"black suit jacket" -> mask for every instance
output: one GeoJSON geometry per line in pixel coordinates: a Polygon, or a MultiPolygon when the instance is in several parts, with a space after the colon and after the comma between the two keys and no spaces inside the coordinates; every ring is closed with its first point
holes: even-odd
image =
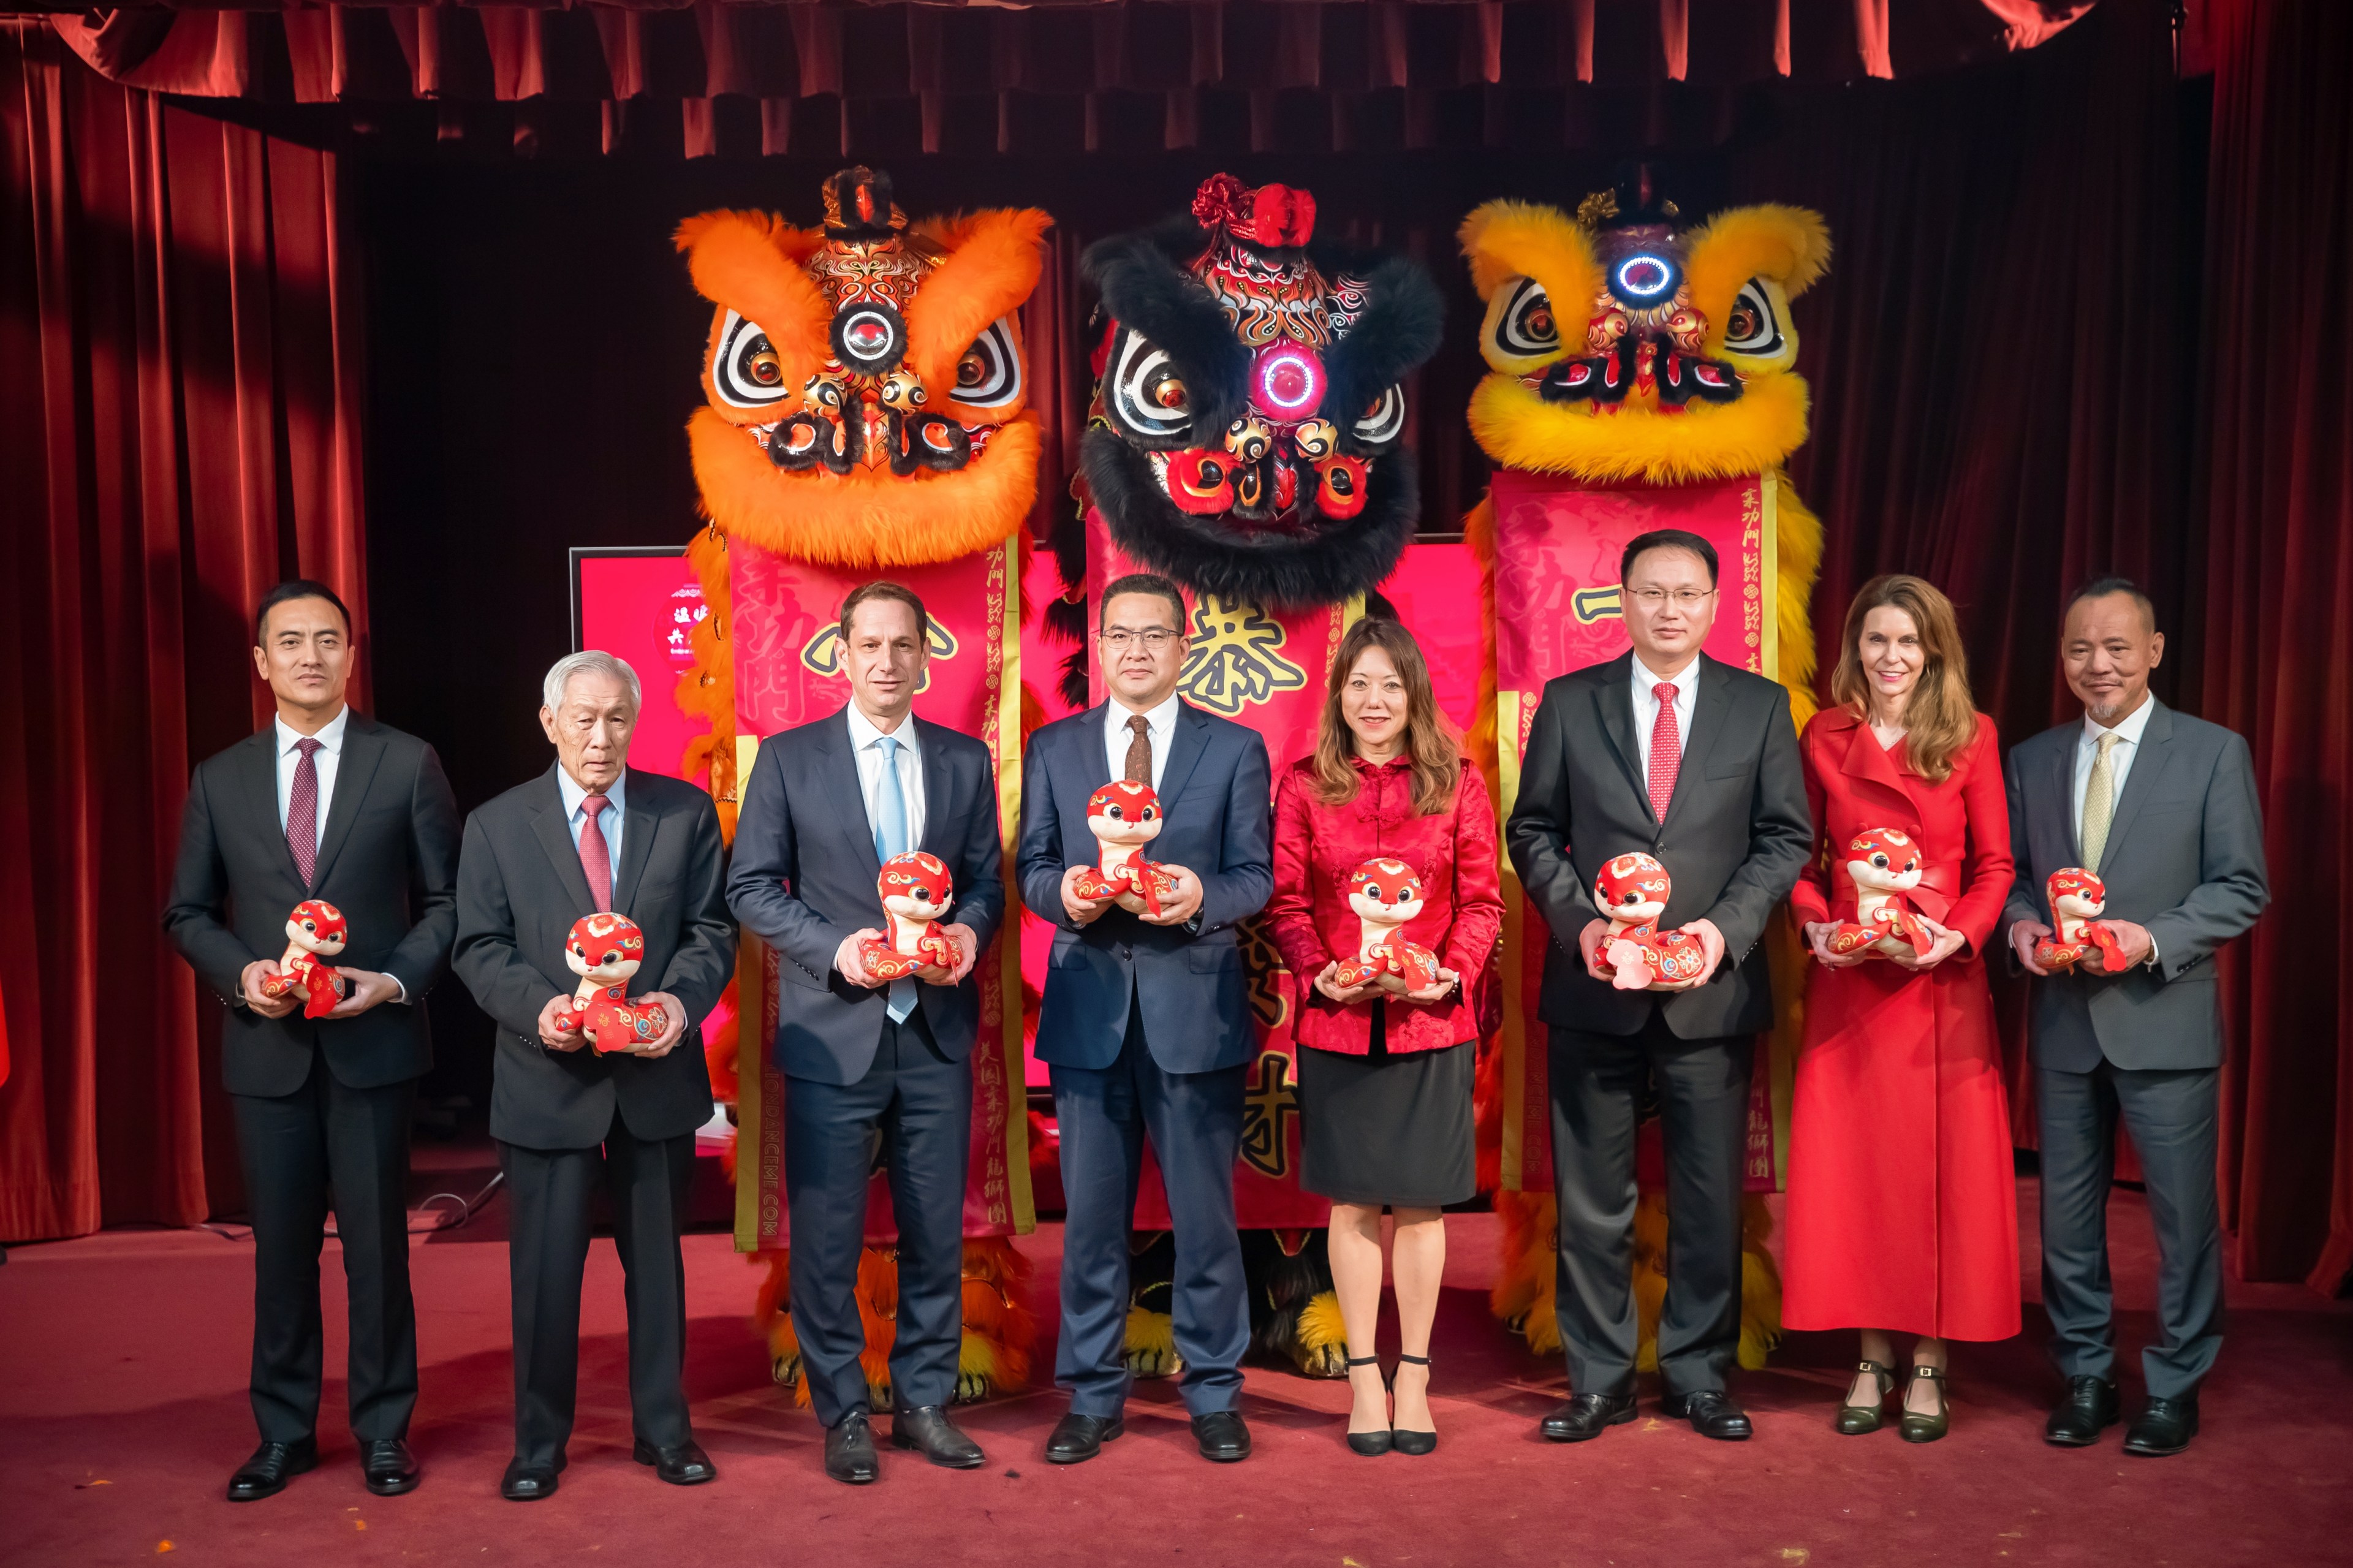
{"type": "Polygon", "coordinates": [[[1692,1039],[1756,1032],[1772,1026],[1773,1009],[1767,958],[1758,944],[1772,910],[1787,898],[1813,847],[1812,827],[1788,693],[1779,685],[1703,656],[1691,731],[1664,823],[1652,816],[1634,731],[1630,653],[1548,681],[1535,715],[1506,837],[1514,868],[1556,939],[1546,952],[1538,1016],[1546,1024],[1616,1036],[1638,1032],[1656,1002],[1675,1036],[1692,1039]],[[1591,899],[1595,879],[1609,858],[1646,850],[1665,864],[1673,883],[1662,928],[1708,919],[1725,934],[1726,955],[1708,984],[1672,995],[1620,991],[1589,975],[1579,958],[1578,934],[1599,913],[1591,899]]]}
{"type": "Polygon", "coordinates": [[[456,920],[453,889],[459,834],[454,796],[430,745],[353,711],[349,716],[311,887],[304,889],[278,816],[276,729],[272,725],[201,763],[192,777],[164,929],[200,977],[227,1005],[222,1048],[223,1084],[231,1093],[265,1097],[291,1094],[308,1079],[314,1043],[338,1080],[352,1088],[375,1088],[417,1079],[432,1064],[424,996],[445,975],[456,920]],[[407,992],[407,1004],[388,1002],[350,1019],[263,1018],[243,1005],[240,978],[248,964],[284,954],[290,910],[308,897],[333,903],[350,923],[349,945],[335,963],[393,974],[407,992]]]}
{"type": "MultiPolygon", "coordinates": [[[[880,867],[844,710],[774,736],[761,746],[743,798],[726,895],[738,920],[779,952],[778,973],[791,989],[781,998],[775,1058],[786,1075],[838,1085],[858,1083],[871,1068],[887,1017],[887,990],[854,986],[832,966],[840,942],[856,930],[886,926],[876,886],[880,867]]],[[[1003,918],[1002,852],[995,769],[984,742],[912,716],[920,746],[925,827],[918,848],[943,860],[954,880],[955,900],[944,921],[970,927],[982,956],[964,980],[952,987],[917,983],[921,1008],[937,1046],[952,1060],[963,1060],[974,1047],[980,1022],[976,975],[1003,918]]]]}
{"type": "Polygon", "coordinates": [[[547,773],[490,801],[468,818],[458,873],[456,970],[497,1028],[491,1131],[501,1142],[535,1149],[590,1148],[605,1140],[617,1108],[630,1134],[646,1141],[689,1134],[710,1118],[712,1100],[699,1027],[732,975],[736,937],[723,902],[723,852],[716,810],[706,793],[677,779],[631,769],[627,773],[620,858],[612,886],[614,910],[642,928],[646,952],[628,994],[663,991],[679,997],[689,1019],[685,1035],[667,1055],[654,1059],[594,1051],[549,1052],[539,1041],[538,1016],[553,994],[573,995],[580,981],[565,963],[565,945],[574,922],[595,908],[551,765],[547,773]]]}

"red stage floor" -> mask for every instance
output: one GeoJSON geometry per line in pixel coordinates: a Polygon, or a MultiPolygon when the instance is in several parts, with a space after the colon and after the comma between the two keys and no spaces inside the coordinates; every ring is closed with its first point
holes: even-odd
{"type": "MultiPolygon", "coordinates": [[[[2039,1441],[2041,1412],[2053,1391],[2031,1306],[2026,1339],[1957,1354],[1954,1434],[1935,1447],[1835,1436],[1829,1424],[1853,1352],[1848,1336],[1794,1336],[1770,1369],[1739,1384],[1760,1434],[1747,1445],[1715,1445],[1652,1414],[1588,1446],[1554,1447],[1533,1432],[1561,1381],[1502,1334],[1483,1310],[1493,1235],[1488,1216],[1456,1217],[1435,1369],[1441,1447],[1430,1458],[1356,1458],[1341,1446],[1345,1388],[1254,1368],[1245,1395],[1259,1453],[1240,1467],[1211,1467],[1195,1457],[1172,1385],[1144,1384],[1130,1405],[1130,1434],[1093,1463],[1065,1470],[1042,1464],[1039,1447],[1063,1404],[1050,1387],[967,1412],[962,1418],[992,1455],[986,1470],[949,1474],[888,1452],[882,1483],[855,1491],[822,1479],[815,1423],[786,1404],[744,1323],[754,1277],[719,1234],[690,1238],[691,1390],[700,1436],[723,1472],[714,1485],[673,1490],[629,1461],[618,1268],[601,1242],[592,1259],[579,1423],[560,1495],[543,1505],[507,1504],[495,1492],[512,1434],[504,1253],[494,1213],[415,1248],[424,1385],[413,1438],[427,1477],[414,1495],[377,1500],[361,1488],[335,1377],[327,1390],[322,1468],[259,1505],[227,1504],[221,1486],[255,1440],[244,1394],[250,1258],[246,1245],[203,1233],[121,1232],[12,1251],[0,1289],[0,1562],[14,1564],[195,1563],[449,1563],[1121,1564],[1768,1564],[2057,1563],[2308,1564],[2353,1562],[2353,1310],[2286,1286],[2233,1288],[2229,1342],[2205,1395],[2206,1433],[2184,1458],[2128,1461],[2117,1445],[2060,1452],[2039,1441]]],[[[2116,1197],[2126,1342],[2148,1334],[2151,1272],[2141,1200],[2116,1197]]],[[[1059,1226],[1022,1243],[1040,1262],[1037,1305],[1050,1324],[1059,1226]]],[[[330,1325],[341,1318],[340,1276],[330,1244],[330,1325]]],[[[340,1369],[343,1336],[331,1326],[328,1365],[340,1369]]]]}

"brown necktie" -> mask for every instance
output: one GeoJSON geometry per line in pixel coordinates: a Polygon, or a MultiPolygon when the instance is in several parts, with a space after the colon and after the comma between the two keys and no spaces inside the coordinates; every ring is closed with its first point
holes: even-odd
{"type": "Polygon", "coordinates": [[[1145,715],[1132,714],[1126,721],[1133,736],[1124,762],[1124,780],[1148,784],[1152,784],[1152,750],[1148,721],[1145,715]]]}
{"type": "Polygon", "coordinates": [[[579,851],[596,911],[609,911],[611,908],[611,882],[612,871],[609,849],[599,822],[600,814],[610,805],[608,798],[601,794],[586,796],[581,805],[585,817],[579,841],[579,851]]]}

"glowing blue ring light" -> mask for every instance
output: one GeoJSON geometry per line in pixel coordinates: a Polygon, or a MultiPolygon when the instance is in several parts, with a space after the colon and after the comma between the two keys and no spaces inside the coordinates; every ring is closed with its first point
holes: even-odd
{"type": "Polygon", "coordinates": [[[1643,307],[1660,301],[1672,295],[1681,281],[1679,269],[1669,258],[1640,251],[1622,258],[1611,271],[1611,289],[1620,300],[1643,307]]]}

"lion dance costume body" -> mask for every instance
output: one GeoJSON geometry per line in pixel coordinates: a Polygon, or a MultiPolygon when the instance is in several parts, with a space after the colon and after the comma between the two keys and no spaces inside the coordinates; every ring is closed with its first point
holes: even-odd
{"type": "MultiPolygon", "coordinates": [[[[993,560],[1017,635],[1022,525],[1035,496],[1040,433],[1027,403],[1028,381],[1018,310],[1037,286],[1048,216],[1036,210],[1000,210],[913,222],[893,204],[888,174],[857,166],[825,182],[823,225],[801,229],[769,213],[717,211],[686,220],[675,235],[695,287],[714,307],[702,377],[706,404],[689,423],[691,455],[708,525],[689,548],[710,612],[692,635],[697,664],[680,682],[680,707],[712,724],[684,758],[690,775],[706,765],[731,838],[737,798],[739,699],[754,689],[839,672],[839,655],[822,633],[806,645],[746,647],[737,592],[746,565],[761,560],[870,577],[984,557],[993,560]]],[[[1018,1093],[1018,974],[995,1005],[1014,1009],[1011,1197],[1000,1205],[1018,1218],[975,1232],[968,1205],[959,1400],[1027,1382],[1035,1327],[1021,1291],[1029,1267],[1004,1233],[1028,1227],[1029,1209],[1018,1093]]],[[[858,1273],[868,1344],[863,1362],[875,1409],[887,1409],[896,1281],[892,1248],[870,1242],[858,1273]]],[[[789,1251],[754,1252],[768,1268],[754,1309],[778,1379],[807,1403],[788,1305],[789,1251]]],[[[709,1042],[715,1086],[730,1098],[758,1070],[765,1040],[756,1016],[709,1042]],[[738,1039],[755,1042],[739,1065],[738,1039]]],[[[805,600],[818,619],[830,621],[839,586],[805,600]]],[[[1000,664],[974,686],[996,694],[1008,670],[1000,664]]],[[[734,1166],[739,1186],[760,1174],[747,1168],[757,1149],[734,1166]]]]}
{"type": "MultiPolygon", "coordinates": [[[[1502,497],[1623,519],[1623,537],[1641,531],[1654,504],[1730,480],[1771,519],[1770,583],[1727,583],[1722,617],[1748,615],[1748,647],[1772,650],[1800,727],[1811,713],[1812,645],[1808,609],[1821,534],[1780,468],[1807,435],[1808,389],[1794,369],[1799,343],[1788,304],[1823,272],[1831,249],[1825,225],[1811,212],[1770,205],[1730,209],[1694,227],[1679,223],[1672,203],[1652,203],[1645,184],[1589,198],[1577,214],[1507,200],[1482,205],[1463,223],[1460,238],[1486,310],[1479,344],[1492,372],[1473,393],[1468,417],[1475,440],[1500,468],[1491,493],[1466,519],[1466,537],[1482,563],[1487,636],[1497,638],[1498,606],[1495,578],[1532,546],[1502,497]]],[[[1542,1049],[1532,1005],[1505,1026],[1523,1052],[1493,1051],[1482,1068],[1482,1186],[1493,1186],[1503,1226],[1503,1265],[1491,1306],[1540,1353],[1556,1353],[1555,1197],[1540,1183],[1518,1179],[1535,1131],[1510,1111],[1518,1061],[1542,1049]]],[[[1752,1157],[1740,1361],[1755,1368],[1779,1335],[1779,1285],[1764,1239],[1769,1229],[1752,1157]]],[[[1664,1293],[1665,1197],[1647,1173],[1635,1222],[1635,1285],[1641,1320],[1641,1366],[1655,1367],[1657,1316],[1664,1293]]],[[[1786,929],[1774,935],[1778,1071],[1757,1075],[1785,1096],[1802,985],[1799,953],[1786,929]]],[[[1500,701],[1472,742],[1508,809],[1524,734],[1500,701]]],[[[1596,584],[1544,614],[1588,624],[1616,616],[1616,549],[1591,548],[1596,584]]],[[[1537,964],[1546,935],[1514,880],[1506,887],[1508,982],[1537,964]]],[[[1488,679],[1498,679],[1498,647],[1490,641],[1488,679]]]]}

